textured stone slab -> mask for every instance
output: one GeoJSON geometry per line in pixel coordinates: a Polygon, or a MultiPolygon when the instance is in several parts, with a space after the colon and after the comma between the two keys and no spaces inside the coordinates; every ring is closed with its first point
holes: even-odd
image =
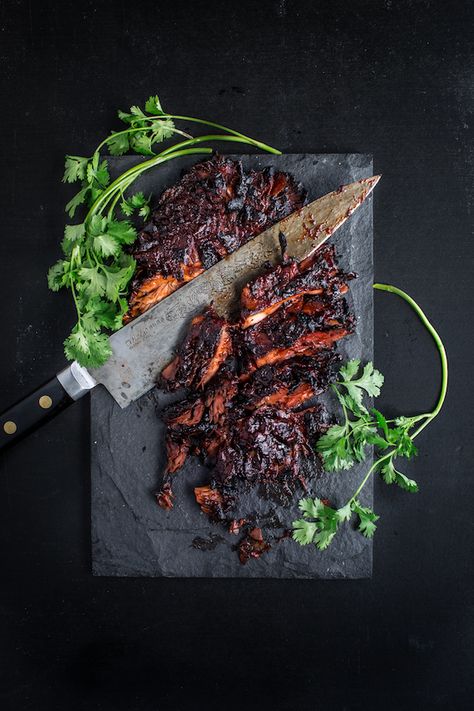
{"type": "MultiPolygon", "coordinates": [[[[158,487],[165,458],[163,441],[164,429],[158,413],[169,397],[156,389],[122,411],[104,388],[96,388],[92,395],[91,408],[92,475],[92,560],[94,575],[133,576],[294,578],[361,578],[370,576],[372,568],[372,543],[347,525],[342,528],[327,551],[321,553],[312,546],[301,547],[290,540],[284,540],[261,558],[241,565],[233,548],[239,539],[210,524],[195,503],[192,487],[209,481],[208,471],[192,458],[175,478],[175,508],[166,513],[155,504],[153,493],[158,487]],[[210,534],[219,534],[222,538],[211,552],[197,550],[190,545],[195,537],[209,538],[210,534]]],[[[341,343],[339,348],[344,360],[358,356],[364,361],[373,359],[373,255],[372,197],[371,196],[333,236],[343,268],[358,272],[359,278],[351,284],[351,301],[358,318],[356,333],[341,343]]],[[[346,183],[372,175],[372,156],[356,154],[295,155],[279,156],[261,155],[240,156],[246,168],[271,165],[291,172],[307,187],[310,201],[346,183]]],[[[312,483],[312,493],[329,498],[334,505],[343,504],[363,475],[367,465],[346,472],[324,475],[312,483]]],[[[142,177],[137,188],[158,196],[163,189],[178,179],[182,169],[195,162],[195,158],[173,161],[142,177]]],[[[296,506],[292,509],[273,508],[280,521],[287,525],[297,516],[296,506]]],[[[251,497],[249,510],[265,513],[272,507],[255,495],[251,497]]],[[[120,172],[137,160],[132,157],[111,160],[112,168],[120,172]]],[[[369,484],[364,491],[363,503],[371,505],[372,491],[369,484]]],[[[330,411],[335,406],[329,396],[326,401],[330,411]]]]}

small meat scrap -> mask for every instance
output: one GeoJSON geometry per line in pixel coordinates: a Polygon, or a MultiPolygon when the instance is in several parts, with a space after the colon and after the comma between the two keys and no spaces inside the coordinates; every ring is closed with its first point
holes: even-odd
{"type": "Polygon", "coordinates": [[[204,551],[208,551],[213,550],[220,544],[225,542],[225,539],[221,536],[212,532],[208,538],[198,536],[193,539],[192,543],[192,547],[198,550],[204,551]]]}
{"type": "Polygon", "coordinates": [[[194,490],[196,500],[203,512],[209,517],[211,521],[217,522],[225,520],[225,513],[231,508],[233,501],[229,496],[226,496],[217,489],[214,489],[209,486],[203,486],[201,487],[196,487],[194,490]]]}
{"type": "Polygon", "coordinates": [[[170,483],[166,481],[163,484],[162,489],[155,495],[158,504],[161,508],[170,510],[173,506],[173,502],[172,500],[174,496],[172,492],[170,483]]]}
{"type": "Polygon", "coordinates": [[[264,553],[268,552],[271,548],[270,544],[264,540],[261,528],[253,528],[248,532],[240,542],[238,546],[238,553],[241,564],[246,564],[251,558],[255,559],[260,557],[264,553]]]}
{"type": "Polygon", "coordinates": [[[228,529],[229,533],[233,534],[234,535],[238,535],[243,526],[247,523],[247,519],[243,518],[239,518],[241,519],[233,519],[230,521],[228,529]]]}

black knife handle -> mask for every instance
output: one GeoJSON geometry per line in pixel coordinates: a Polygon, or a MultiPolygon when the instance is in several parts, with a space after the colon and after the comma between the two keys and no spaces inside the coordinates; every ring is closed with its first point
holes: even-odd
{"type": "Polygon", "coordinates": [[[74,401],[68,394],[56,376],[25,398],[21,400],[0,415],[0,449],[2,449],[38,427],[53,417],[74,401]]]}

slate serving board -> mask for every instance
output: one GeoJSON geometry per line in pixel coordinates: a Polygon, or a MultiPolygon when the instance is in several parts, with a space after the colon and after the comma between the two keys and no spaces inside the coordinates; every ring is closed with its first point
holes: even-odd
{"type": "MultiPolygon", "coordinates": [[[[157,506],[153,494],[159,486],[165,461],[164,429],[158,413],[171,397],[155,389],[124,410],[120,409],[105,389],[100,387],[93,391],[91,400],[92,550],[93,574],[105,576],[234,577],[267,578],[361,578],[372,576],[372,543],[360,535],[351,524],[343,526],[327,551],[320,552],[313,546],[302,547],[290,540],[283,540],[259,559],[241,566],[234,548],[240,537],[229,534],[220,526],[212,526],[194,500],[193,487],[210,481],[208,471],[193,457],[175,477],[175,507],[167,513],[157,506]],[[191,545],[196,538],[215,541],[213,550],[199,551],[191,545]]],[[[372,195],[333,236],[343,269],[356,271],[360,277],[351,284],[350,301],[358,319],[355,334],[341,342],[338,349],[344,360],[357,357],[364,361],[373,360],[373,240],[372,195]]],[[[344,184],[372,175],[372,157],[360,154],[292,154],[283,156],[263,155],[239,156],[246,168],[273,166],[290,172],[306,186],[310,201],[344,184]]],[[[353,492],[366,470],[366,463],[348,472],[325,474],[311,483],[311,493],[330,499],[333,505],[342,505],[353,492]]],[[[178,179],[183,169],[196,162],[196,157],[175,160],[141,177],[137,188],[157,196],[178,179]]],[[[298,515],[296,504],[292,509],[282,509],[263,501],[254,494],[250,496],[248,509],[263,515],[273,513],[287,527],[298,515]]],[[[135,156],[110,159],[111,173],[120,172],[138,161],[135,156]]],[[[373,493],[369,483],[360,498],[365,505],[371,505],[373,493]]],[[[330,411],[335,411],[334,401],[327,395],[325,401],[330,411]]]]}

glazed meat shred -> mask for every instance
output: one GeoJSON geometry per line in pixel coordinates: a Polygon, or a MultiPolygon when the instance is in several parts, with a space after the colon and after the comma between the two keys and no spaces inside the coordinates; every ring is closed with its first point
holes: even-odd
{"type": "Polygon", "coordinates": [[[172,480],[189,456],[196,455],[212,470],[209,484],[195,488],[196,502],[211,521],[223,523],[231,533],[244,533],[237,550],[242,564],[271,549],[252,517],[232,519],[231,512],[240,495],[254,488],[263,499],[285,506],[291,503],[296,493],[307,490],[305,459],[313,458],[312,477],[319,469],[319,460],[312,447],[329,425],[328,415],[317,399],[332,383],[339,358],[336,352],[336,342],[354,331],[354,319],[344,298],[354,274],[341,272],[336,261],[334,247],[329,245],[321,249],[310,259],[297,263],[287,259],[277,267],[270,267],[242,290],[240,320],[230,323],[211,307],[194,319],[175,358],[162,372],[160,386],[170,391],[185,390],[187,396],[168,408],[165,414],[167,427],[166,442],[168,461],[157,501],[164,509],[173,507],[172,480]]]}
{"type": "Polygon", "coordinates": [[[129,311],[124,321],[131,320],[192,279],[255,236],[305,204],[306,192],[289,174],[270,169],[244,171],[240,162],[221,156],[216,156],[192,167],[179,182],[163,193],[150,221],[139,234],[131,252],[137,263],[137,269],[129,301],[129,311]]]}

